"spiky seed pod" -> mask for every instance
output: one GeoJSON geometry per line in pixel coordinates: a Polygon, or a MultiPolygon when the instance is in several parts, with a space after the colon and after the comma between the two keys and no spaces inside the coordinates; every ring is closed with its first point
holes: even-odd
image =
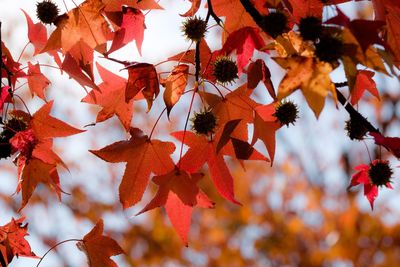
{"type": "Polygon", "coordinates": [[[305,40],[309,40],[314,41],[318,38],[319,38],[322,32],[322,24],[321,19],[318,18],[313,16],[308,16],[300,19],[299,28],[300,33],[301,37],[305,40]]]}
{"type": "Polygon", "coordinates": [[[347,134],[351,140],[363,140],[366,135],[368,132],[368,130],[363,123],[359,120],[355,118],[351,117],[350,119],[345,122],[345,129],[347,133],[347,134]]]}
{"type": "Polygon", "coordinates": [[[275,38],[283,33],[288,31],[288,21],[287,16],[283,13],[279,11],[275,11],[277,12],[271,12],[267,15],[263,17],[263,30],[269,35],[273,38],[275,38]]]}
{"type": "Polygon", "coordinates": [[[195,113],[194,118],[192,118],[192,128],[197,134],[201,134],[208,135],[209,133],[213,133],[215,128],[217,124],[217,119],[213,112],[210,110],[206,110],[204,111],[199,113],[195,113]]]}
{"type": "Polygon", "coordinates": [[[193,41],[199,41],[204,37],[207,30],[207,22],[204,20],[200,18],[195,16],[195,17],[188,18],[187,20],[183,22],[183,25],[182,30],[185,36],[189,39],[193,41]]]}
{"type": "Polygon", "coordinates": [[[377,186],[382,186],[386,185],[391,182],[391,178],[393,174],[393,171],[390,166],[388,161],[384,160],[374,160],[374,161],[370,163],[370,169],[368,170],[368,174],[371,180],[371,183],[377,186]]]}
{"type": "Polygon", "coordinates": [[[299,117],[298,116],[298,108],[296,104],[291,101],[286,101],[279,103],[279,104],[275,109],[275,113],[273,114],[281,124],[282,125],[290,126],[288,125],[290,124],[294,124],[299,117]]]}
{"type": "Polygon", "coordinates": [[[233,60],[228,57],[224,56],[218,58],[217,59],[214,63],[213,70],[213,75],[216,79],[219,82],[223,84],[228,83],[232,83],[237,77],[238,79],[238,68],[236,64],[233,60]]]}
{"type": "Polygon", "coordinates": [[[59,15],[59,10],[56,4],[54,3],[50,0],[45,0],[37,3],[36,7],[36,11],[37,17],[41,22],[45,24],[49,24],[54,23],[59,15]]]}
{"type": "Polygon", "coordinates": [[[322,61],[333,63],[337,62],[338,58],[339,60],[343,53],[343,44],[341,40],[337,37],[335,37],[328,35],[324,35],[322,36],[321,36],[318,43],[317,42],[315,46],[316,48],[315,53],[318,58],[322,61]]]}

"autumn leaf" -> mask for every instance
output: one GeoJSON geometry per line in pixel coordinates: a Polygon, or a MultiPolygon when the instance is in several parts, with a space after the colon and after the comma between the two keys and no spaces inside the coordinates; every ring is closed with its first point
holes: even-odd
{"type": "Polygon", "coordinates": [[[253,123],[254,115],[254,108],[259,105],[255,101],[250,98],[251,90],[247,90],[247,84],[243,84],[243,85],[237,88],[222,98],[215,94],[199,92],[212,109],[213,113],[216,115],[218,122],[218,127],[222,127],[228,122],[232,120],[241,119],[239,124],[232,133],[232,137],[242,140],[247,141],[248,137],[247,130],[247,123],[253,123]]]}
{"type": "Polygon", "coordinates": [[[231,33],[239,29],[247,26],[256,27],[256,25],[252,18],[246,11],[241,4],[240,0],[213,0],[212,5],[213,9],[217,16],[221,17],[225,17],[224,26],[224,30],[222,34],[222,40],[225,41],[227,37],[227,34],[231,33]]]}
{"type": "Polygon", "coordinates": [[[19,210],[21,210],[25,207],[32,195],[34,191],[39,183],[47,184],[48,185],[55,190],[60,201],[61,201],[61,189],[60,185],[59,176],[55,164],[48,164],[38,159],[34,158],[25,162],[25,166],[22,168],[22,172],[20,178],[20,182],[17,188],[17,193],[22,191],[22,202],[19,210]]]}
{"type": "Polygon", "coordinates": [[[84,87],[85,86],[87,86],[94,89],[98,89],[96,85],[90,77],[84,73],[82,69],[70,53],[66,53],[61,68],[63,70],[70,75],[71,79],[72,78],[84,87]]]}
{"type": "Polygon", "coordinates": [[[38,97],[39,97],[44,100],[45,100],[44,89],[45,91],[46,87],[50,84],[50,81],[41,73],[40,66],[39,64],[33,65],[29,61],[28,63],[28,75],[27,73],[28,85],[33,97],[34,92],[38,97]]]}
{"type": "Polygon", "coordinates": [[[153,101],[159,94],[159,84],[157,72],[153,64],[146,63],[132,63],[134,64],[127,65],[126,68],[128,71],[129,76],[127,86],[126,85],[125,101],[128,102],[133,98],[141,91],[147,102],[148,106],[148,111],[151,109],[153,101]]]}
{"type": "Polygon", "coordinates": [[[41,23],[33,23],[32,19],[30,17],[25,11],[21,9],[25,16],[27,21],[28,27],[28,38],[29,40],[33,45],[35,49],[34,55],[37,55],[44,48],[47,41],[47,31],[45,26],[41,23]]]}
{"type": "Polygon", "coordinates": [[[203,135],[195,135],[193,132],[186,131],[184,141],[183,138],[184,132],[174,132],[170,134],[175,137],[175,138],[189,146],[189,149],[184,156],[183,156],[178,164],[181,168],[191,173],[197,172],[205,163],[207,163],[211,174],[211,177],[216,188],[221,196],[235,204],[241,204],[235,199],[234,192],[233,178],[225,162],[222,154],[216,154],[216,145],[214,141],[210,142],[203,135]]]}
{"type": "Polygon", "coordinates": [[[329,19],[324,23],[330,24],[334,24],[343,26],[348,28],[356,38],[362,49],[364,51],[371,45],[375,44],[379,44],[385,46],[386,46],[381,37],[380,32],[381,28],[385,25],[385,21],[357,19],[350,20],[340,9],[336,7],[337,15],[334,17],[329,19]],[[366,28],[369,31],[365,31],[366,28]]]}
{"type": "Polygon", "coordinates": [[[111,47],[107,52],[107,55],[121,48],[132,41],[135,40],[140,56],[141,54],[141,48],[144,36],[145,24],[144,22],[145,18],[143,14],[139,9],[128,7],[122,7],[122,21],[120,25],[117,25],[121,28],[115,32],[113,41],[111,47]]]}
{"type": "Polygon", "coordinates": [[[91,150],[91,152],[100,158],[110,163],[127,162],[126,167],[119,189],[120,201],[125,209],[131,207],[141,200],[147,186],[151,173],[158,175],[165,174],[175,166],[170,156],[175,149],[175,145],[170,142],[165,142],[157,140],[149,140],[140,129],[132,128],[130,140],[116,142],[99,150],[91,150]]]}
{"type": "Polygon", "coordinates": [[[259,50],[265,46],[265,42],[263,40],[260,35],[260,29],[253,27],[244,27],[231,33],[228,37],[221,50],[222,54],[223,53],[229,54],[235,50],[236,50],[237,58],[238,74],[240,75],[242,73],[243,69],[248,63],[252,57],[255,49],[259,50]]]}
{"type": "Polygon", "coordinates": [[[189,66],[184,64],[179,65],[175,66],[170,75],[165,79],[160,79],[160,84],[165,87],[163,98],[167,108],[167,113],[168,117],[173,106],[178,102],[186,87],[188,78],[188,74],[189,66]]]}
{"type": "Polygon", "coordinates": [[[369,135],[373,136],[374,140],[375,140],[375,144],[384,146],[387,150],[391,152],[395,157],[400,158],[400,138],[398,137],[386,137],[379,133],[371,132],[370,131],[369,135]]]}
{"type": "Polygon", "coordinates": [[[50,101],[44,105],[37,111],[33,115],[30,121],[30,126],[33,130],[36,138],[41,139],[59,137],[64,137],[84,132],[83,130],[79,130],[56,118],[50,116],[50,112],[54,102],[50,101]]]}
{"type": "Polygon", "coordinates": [[[155,196],[138,214],[151,210],[155,208],[164,206],[168,216],[173,226],[186,246],[188,242],[188,236],[190,225],[193,206],[198,206],[198,199],[202,197],[202,206],[204,206],[204,202],[207,202],[206,207],[212,208],[215,204],[197,187],[197,183],[204,175],[197,173],[191,174],[179,169],[175,168],[167,174],[153,177],[152,181],[159,187],[155,196]]]}
{"type": "Polygon", "coordinates": [[[45,52],[57,49],[62,48],[64,53],[68,52],[75,44],[81,41],[85,42],[90,47],[93,49],[105,44],[112,34],[107,20],[102,16],[105,5],[99,0],[87,0],[77,7],[72,9],[67,13],[59,17],[56,24],[57,28],[50,36],[47,43],[42,52],[45,52]]]}
{"type": "Polygon", "coordinates": [[[8,86],[3,86],[2,88],[1,86],[0,99],[0,112],[2,112],[5,103],[11,103],[12,101],[11,96],[9,92],[10,87],[8,86]]]}
{"type": "Polygon", "coordinates": [[[52,138],[57,137],[63,137],[84,132],[69,125],[62,121],[50,116],[50,111],[54,102],[52,101],[43,106],[36,112],[31,117],[25,113],[19,112],[17,117],[25,117],[28,127],[26,130],[18,132],[9,140],[14,152],[19,152],[16,162],[18,167],[18,181],[17,192],[22,191],[22,201],[20,210],[24,208],[36,187],[40,183],[47,184],[55,190],[60,200],[61,197],[61,191],[58,173],[56,167],[58,163],[66,168],[66,166],[62,161],[52,150],[52,138]]]}
{"type": "Polygon", "coordinates": [[[301,18],[306,18],[304,17],[311,16],[316,17],[322,19],[322,13],[324,5],[323,1],[317,0],[289,0],[290,3],[292,8],[292,13],[294,18],[297,23],[299,22],[301,18]]]}
{"type": "Polygon", "coordinates": [[[256,107],[256,113],[254,121],[254,131],[252,141],[251,143],[253,146],[258,139],[262,140],[266,147],[269,155],[272,167],[274,159],[276,143],[275,135],[276,131],[281,128],[281,124],[277,120],[277,119],[274,115],[276,111],[275,107],[278,104],[274,102],[270,104],[256,107]]]}
{"type": "Polygon", "coordinates": [[[286,97],[296,90],[300,88],[308,104],[313,111],[316,117],[318,117],[324,106],[326,97],[329,92],[331,92],[335,101],[337,101],[335,87],[330,78],[329,75],[332,70],[331,64],[326,62],[316,60],[316,59],[307,57],[295,56],[296,57],[284,58],[273,58],[282,68],[289,70],[288,71],[280,83],[278,90],[278,101],[286,97]]]}
{"type": "Polygon", "coordinates": [[[35,254],[31,250],[31,248],[28,242],[25,238],[28,234],[28,224],[23,225],[24,217],[22,217],[16,220],[13,217],[10,222],[5,225],[0,226],[0,262],[4,263],[4,267],[8,266],[12,260],[14,256],[18,257],[20,256],[37,258],[35,254]]]}
{"type": "Polygon", "coordinates": [[[378,90],[377,90],[375,81],[371,78],[373,77],[375,73],[371,71],[365,70],[360,70],[357,72],[355,84],[353,89],[351,92],[351,98],[350,103],[353,105],[357,104],[366,90],[368,91],[377,98],[380,99],[378,90]]]}
{"type": "Polygon", "coordinates": [[[260,59],[258,59],[254,62],[250,63],[247,72],[248,77],[248,81],[247,88],[251,90],[255,89],[259,83],[260,82],[262,81],[267,89],[270,95],[273,99],[276,99],[275,89],[271,80],[271,74],[269,69],[266,65],[264,61],[260,59]]]}
{"type": "Polygon", "coordinates": [[[116,12],[121,11],[121,7],[125,5],[129,7],[130,7],[143,10],[162,9],[162,8],[158,3],[157,1],[153,0],[139,0],[141,1],[133,0],[102,0],[105,6],[105,11],[112,12],[116,12]]]}
{"type": "MultiPolygon", "coordinates": [[[[371,173],[370,170],[376,166],[380,164],[388,164],[388,161],[386,161],[377,159],[372,161],[369,165],[365,164],[361,164],[353,168],[357,171],[354,175],[353,173],[350,184],[347,188],[350,188],[357,185],[362,184],[364,185],[364,194],[370,203],[372,209],[373,209],[375,200],[378,195],[378,185],[374,181],[382,178],[383,173],[375,173],[372,175],[378,175],[378,177],[370,177],[371,173]]],[[[389,181],[384,184],[379,184],[379,186],[384,185],[391,190],[392,188],[390,181],[390,177],[385,177],[389,181]]]]}
{"type": "MultiPolygon", "coordinates": [[[[82,99],[83,102],[92,104],[96,104],[102,107],[102,110],[97,114],[96,122],[102,122],[116,115],[126,130],[129,131],[133,113],[133,103],[134,99],[132,99],[127,102],[125,100],[125,93],[127,82],[127,80],[109,71],[97,63],[97,68],[100,76],[103,82],[98,86],[101,91],[93,90],[82,99]]],[[[139,93],[135,98],[138,99],[143,98],[143,95],[139,93]]]]}
{"type": "Polygon", "coordinates": [[[88,259],[89,267],[117,267],[117,264],[109,257],[114,256],[125,253],[123,250],[115,240],[103,234],[104,223],[102,219],[100,219],[92,230],[84,236],[82,241],[77,244],[78,248],[83,251],[84,251],[88,259]]]}
{"type": "Polygon", "coordinates": [[[193,16],[196,14],[200,6],[201,2],[201,0],[189,0],[192,4],[190,9],[183,14],[179,14],[184,17],[193,16]]]}

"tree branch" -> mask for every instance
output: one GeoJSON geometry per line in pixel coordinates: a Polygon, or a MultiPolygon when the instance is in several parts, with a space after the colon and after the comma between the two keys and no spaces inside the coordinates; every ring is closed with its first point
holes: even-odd
{"type": "Polygon", "coordinates": [[[206,22],[210,21],[209,20],[210,16],[215,20],[218,25],[220,25],[221,21],[221,20],[215,13],[212,6],[211,0],[207,0],[208,12],[207,11],[206,22]]]}

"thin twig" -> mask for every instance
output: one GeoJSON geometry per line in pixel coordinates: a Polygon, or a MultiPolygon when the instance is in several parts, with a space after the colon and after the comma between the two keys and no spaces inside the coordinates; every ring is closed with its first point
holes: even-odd
{"type": "Polygon", "coordinates": [[[211,1],[212,0],[207,0],[208,10],[206,18],[206,22],[208,22],[210,17],[211,16],[219,26],[221,22],[222,22],[220,18],[216,15],[213,9],[213,7],[211,1]]]}
{"type": "Polygon", "coordinates": [[[37,267],[39,267],[40,264],[47,254],[55,248],[60,245],[64,243],[73,241],[78,242],[83,242],[83,240],[81,239],[69,239],[62,241],[54,245],[42,256],[40,260],[36,266],[37,267]]]}

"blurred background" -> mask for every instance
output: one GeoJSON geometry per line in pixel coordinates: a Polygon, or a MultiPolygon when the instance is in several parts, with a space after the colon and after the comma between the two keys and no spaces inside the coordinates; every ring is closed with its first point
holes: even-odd
{"type": "MultiPolygon", "coordinates": [[[[72,238],[82,238],[101,217],[105,220],[105,232],[118,241],[127,254],[112,258],[121,266],[369,266],[398,266],[400,261],[400,224],[398,160],[374,145],[371,139],[364,142],[351,141],[343,130],[348,115],[340,105],[337,109],[330,97],[318,121],[297,91],[290,98],[299,105],[300,117],[295,126],[278,130],[276,158],[273,168],[264,162],[246,162],[244,169],[236,160],[229,163],[235,182],[235,194],[243,206],[234,205],[220,198],[207,175],[200,185],[217,204],[214,210],[195,209],[189,236],[189,248],[185,247],[171,226],[163,210],[159,209],[138,216],[134,216],[151,198],[155,189],[152,185],[141,202],[133,208],[123,211],[118,199],[118,188],[125,164],[109,164],[89,153],[88,149],[98,149],[115,141],[128,138],[117,118],[85,128],[87,132],[55,141],[55,150],[69,167],[69,171],[59,168],[61,183],[64,192],[61,203],[47,187],[39,185],[28,204],[19,215],[20,195],[14,195],[17,183],[17,168],[10,159],[0,161],[0,225],[4,225],[13,217],[27,216],[30,235],[27,239],[35,253],[40,256],[57,242],[72,238]],[[395,170],[392,190],[382,188],[372,211],[361,186],[346,191],[355,165],[368,162],[381,154],[383,159],[388,159],[395,170]]],[[[166,10],[147,11],[145,20],[146,27],[141,58],[134,43],[111,55],[122,60],[146,62],[156,64],[175,54],[188,49],[191,44],[182,36],[181,27],[184,17],[178,16],[190,8],[191,2],[183,0],[162,0],[158,3],[166,10]]],[[[55,100],[53,115],[79,128],[94,122],[99,108],[79,101],[87,94],[82,87],[56,69],[42,67],[42,71],[52,83],[46,91],[47,100],[55,100]]],[[[399,81],[376,73],[375,77],[381,97],[380,102],[368,94],[359,105],[359,111],[363,114],[387,136],[400,136],[399,81]]],[[[2,39],[16,60],[28,41],[26,20],[21,9],[25,10],[36,23],[36,1],[0,0],[0,19],[2,23],[2,39]]],[[[85,256],[71,241],[56,248],[42,261],[41,267],[87,266],[85,256]]],[[[177,142],[169,136],[169,132],[183,129],[190,96],[185,95],[171,113],[171,122],[164,118],[156,128],[154,138],[177,142]]],[[[132,125],[139,127],[148,134],[164,105],[160,95],[147,115],[145,103],[136,102],[132,125]]],[[[351,17],[373,19],[373,12],[369,0],[341,5],[341,9],[351,17]]],[[[20,62],[25,66],[29,62],[55,65],[46,54],[32,59],[33,47],[29,45],[22,54],[20,62]]],[[[26,86],[22,86],[18,94],[25,99],[32,114],[44,102],[35,96],[32,100],[26,86]]],[[[212,50],[219,49],[221,29],[212,26],[206,38],[212,50]]],[[[274,86],[278,85],[284,74],[272,60],[266,59],[267,64],[271,69],[274,86]]],[[[21,257],[11,262],[10,267],[24,267],[35,266],[39,260],[21,257]]],[[[128,77],[119,65],[98,57],[99,63],[122,76],[128,77]]],[[[257,102],[270,103],[265,88],[257,88],[254,96],[257,102]]],[[[343,70],[339,68],[331,75],[335,82],[344,81],[343,70]]],[[[172,64],[163,64],[157,67],[158,72],[171,71],[172,64]]],[[[335,15],[333,8],[325,8],[325,17],[335,15]]],[[[55,1],[63,14],[65,10],[63,1],[55,1]]],[[[67,8],[74,8],[73,1],[65,0],[67,8]]],[[[263,144],[257,144],[257,148],[266,155],[263,144]]],[[[206,15],[203,1],[200,16],[206,15]]],[[[48,31],[55,30],[55,26],[47,26],[48,31]]],[[[255,57],[267,57],[258,53],[255,57]]],[[[180,155],[174,154],[175,161],[180,155]]]]}

